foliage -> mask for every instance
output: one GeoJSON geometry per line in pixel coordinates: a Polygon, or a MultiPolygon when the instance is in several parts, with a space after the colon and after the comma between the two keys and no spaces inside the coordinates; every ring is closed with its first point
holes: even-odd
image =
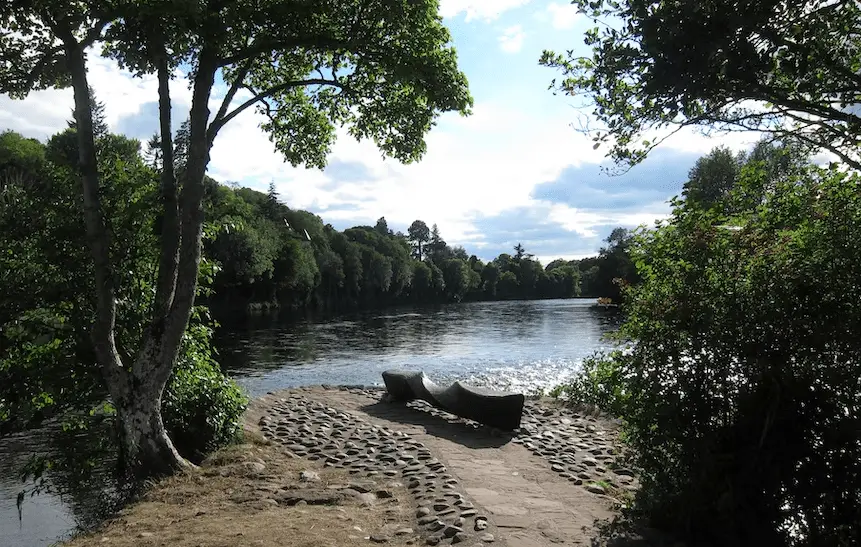
{"type": "Polygon", "coordinates": [[[220,309],[227,306],[277,305],[286,308],[350,309],[357,307],[374,307],[402,303],[489,300],[500,298],[565,298],[608,294],[618,299],[618,287],[612,283],[612,278],[625,278],[628,283],[637,281],[627,254],[628,232],[616,232],[611,246],[594,259],[586,259],[586,263],[601,265],[600,275],[595,276],[589,292],[581,291],[580,261],[554,261],[545,268],[521,247],[520,259],[504,254],[487,265],[461,247],[451,247],[444,240],[438,227],[431,229],[419,219],[410,226],[412,236],[394,233],[383,217],[373,226],[358,226],[338,232],[319,217],[304,211],[292,210],[280,203],[272,206],[271,189],[267,194],[246,188],[232,189],[214,182],[206,205],[214,224],[234,227],[218,233],[206,246],[206,254],[221,264],[214,280],[214,296],[208,301],[220,309]],[[498,292],[500,271],[512,273],[505,280],[503,293],[498,292]],[[421,243],[424,260],[416,258],[421,243]]]}
{"type": "Polygon", "coordinates": [[[668,127],[703,126],[720,130],[757,130],[781,139],[791,136],[807,144],[828,149],[857,170],[861,165],[857,141],[861,132],[861,117],[856,106],[861,100],[861,48],[856,30],[861,24],[861,3],[847,0],[807,0],[796,2],[733,0],[709,0],[698,2],[643,0],[576,0],[572,3],[599,25],[585,33],[585,45],[592,49],[591,56],[581,56],[573,49],[563,55],[545,50],[539,63],[560,70],[563,78],[552,86],[570,96],[584,95],[591,99],[593,115],[601,125],[593,134],[597,146],[609,142],[614,160],[633,165],[643,159],[649,151],[662,142],[662,130],[668,127]]]}
{"type": "Polygon", "coordinates": [[[846,546],[858,544],[861,518],[861,385],[859,378],[861,311],[858,278],[861,273],[861,253],[856,243],[861,235],[861,196],[857,191],[859,176],[808,166],[778,176],[766,170],[770,163],[754,160],[742,168],[724,207],[703,207],[695,201],[675,201],[672,218],[653,231],[641,231],[631,250],[644,282],[628,290],[627,317],[620,336],[635,341],[629,350],[587,362],[585,376],[565,390],[577,400],[595,404],[623,418],[643,484],[635,506],[650,524],[697,544],[750,545],[846,546]]]}
{"type": "MultiPolygon", "coordinates": [[[[25,164],[15,158],[53,156],[45,150],[73,128],[51,138],[47,146],[8,131],[0,144],[0,156],[15,165],[28,165],[24,184],[7,179],[9,191],[16,198],[0,204],[0,272],[5,295],[0,308],[3,329],[0,338],[0,432],[39,426],[48,418],[97,412],[108,398],[89,338],[89,327],[95,312],[89,288],[92,265],[80,243],[84,236],[80,193],[74,167],[61,160],[59,165],[45,159],[25,164]]],[[[104,190],[104,206],[117,242],[111,253],[117,265],[118,297],[117,345],[122,352],[135,345],[142,333],[151,301],[158,223],[156,195],[157,174],[145,165],[133,141],[105,133],[98,142],[101,169],[113,184],[104,190]]],[[[233,437],[244,403],[236,385],[221,374],[210,353],[210,332],[198,314],[186,332],[175,372],[165,393],[164,420],[184,454],[195,456],[219,446],[233,437]]],[[[206,260],[201,275],[211,276],[206,260]]]]}
{"type": "Polygon", "coordinates": [[[179,358],[164,394],[162,409],[166,428],[180,453],[191,460],[199,463],[205,455],[234,441],[241,430],[241,418],[248,401],[237,385],[221,373],[218,365],[213,359],[210,344],[212,329],[197,321],[186,330],[179,358]]]}
{"type": "Polygon", "coordinates": [[[570,382],[554,387],[550,395],[564,400],[570,405],[580,405],[597,408],[614,416],[622,416],[627,407],[627,395],[624,388],[624,380],[620,375],[624,369],[619,363],[625,358],[625,353],[621,350],[617,350],[609,354],[596,354],[584,360],[581,370],[570,382]]]}

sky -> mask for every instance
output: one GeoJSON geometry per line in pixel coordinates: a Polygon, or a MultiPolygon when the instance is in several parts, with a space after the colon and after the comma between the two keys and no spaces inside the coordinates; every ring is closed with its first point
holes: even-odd
{"type": "MultiPolygon", "coordinates": [[[[208,174],[221,182],[231,182],[263,191],[273,182],[282,201],[292,208],[310,210],[338,229],[371,224],[384,215],[391,229],[404,231],[416,218],[438,226],[444,240],[486,260],[511,250],[518,242],[545,263],[556,258],[572,259],[595,254],[613,227],[647,225],[669,214],[668,200],[679,193],[696,159],[721,143],[735,150],[748,149],[756,135],[738,134],[708,137],[691,128],[671,137],[643,163],[621,175],[607,174],[606,148],[593,149],[591,138],[577,130],[587,114],[569,97],[553,94],[548,88],[557,72],[537,65],[543,49],[588,53],[583,44],[583,34],[593,23],[564,2],[539,0],[441,0],[440,13],[452,34],[462,72],[466,74],[475,103],[471,117],[445,113],[427,136],[428,150],[421,162],[407,165],[383,157],[371,141],[359,142],[341,132],[325,170],[294,168],[283,161],[259,126],[262,118],[250,108],[221,130],[212,151],[208,174]]],[[[88,79],[103,103],[111,130],[146,141],[157,129],[157,85],[154,75],[136,79],[109,60],[90,54],[88,79]]],[[[71,90],[38,91],[19,101],[0,94],[0,129],[11,129],[42,140],[64,128],[73,107],[71,90]]],[[[185,119],[191,101],[187,80],[178,77],[171,85],[175,117],[185,119]]],[[[214,111],[225,90],[221,85],[213,91],[214,111]]]]}

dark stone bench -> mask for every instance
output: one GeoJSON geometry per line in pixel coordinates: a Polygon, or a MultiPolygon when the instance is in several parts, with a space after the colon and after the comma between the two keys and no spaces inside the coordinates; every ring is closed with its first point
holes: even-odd
{"type": "Polygon", "coordinates": [[[438,408],[459,416],[493,427],[509,431],[519,428],[525,399],[523,394],[489,390],[466,385],[457,381],[445,389],[433,383],[422,371],[389,370],[382,373],[383,379],[391,399],[395,401],[423,400],[438,408]]]}

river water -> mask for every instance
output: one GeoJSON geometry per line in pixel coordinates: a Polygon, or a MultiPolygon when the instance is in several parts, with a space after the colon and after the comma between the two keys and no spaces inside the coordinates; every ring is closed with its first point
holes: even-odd
{"type": "MultiPolygon", "coordinates": [[[[215,340],[222,366],[253,397],[281,388],[320,383],[382,385],[381,372],[392,367],[424,371],[435,381],[444,384],[457,379],[493,388],[529,392],[552,387],[573,375],[585,357],[612,345],[602,338],[618,326],[619,316],[614,311],[594,308],[592,299],[517,301],[454,304],[428,308],[409,308],[351,314],[325,319],[282,320],[273,316],[253,316],[223,321],[215,340]]],[[[103,497],[106,471],[70,488],[69,476],[48,477],[66,493],[62,495],[44,493],[24,498],[20,518],[16,502],[18,492],[31,485],[21,483],[18,470],[32,453],[49,451],[55,444],[50,430],[0,438],[0,547],[44,547],[67,535],[79,523],[93,520],[91,500],[103,497]]]]}

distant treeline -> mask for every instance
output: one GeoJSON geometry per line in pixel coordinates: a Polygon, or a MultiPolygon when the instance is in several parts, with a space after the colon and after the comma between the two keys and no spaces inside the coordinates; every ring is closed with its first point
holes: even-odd
{"type": "Polygon", "coordinates": [[[607,245],[597,256],[578,260],[555,260],[544,266],[518,243],[511,254],[505,253],[486,263],[460,246],[448,246],[435,224],[431,227],[419,219],[413,222],[406,234],[390,230],[384,217],[373,226],[357,226],[340,232],[310,212],[291,209],[280,202],[273,186],[265,193],[246,188],[232,188],[209,179],[208,218],[216,233],[206,244],[206,255],[220,265],[213,281],[210,303],[233,306],[276,306],[287,308],[345,309],[399,304],[514,299],[568,298],[581,296],[619,298],[618,278],[631,282],[635,272],[626,252],[632,236],[627,230],[617,227],[607,239],[607,245]]]}
{"type": "MultiPolygon", "coordinates": [[[[616,228],[606,240],[607,245],[594,257],[569,261],[557,259],[544,266],[520,244],[486,263],[460,246],[448,246],[435,224],[430,227],[422,220],[414,221],[405,233],[391,231],[383,217],[373,226],[357,226],[340,232],[309,211],[291,209],[280,201],[272,184],[267,193],[223,184],[206,176],[204,260],[215,268],[206,268],[208,292],[200,297],[206,304],[230,308],[278,307],[288,309],[343,310],[405,304],[427,304],[463,301],[587,297],[620,299],[620,280],[634,283],[636,274],[627,252],[633,237],[626,229],[616,228]]],[[[46,144],[7,130],[0,137],[0,169],[27,180],[45,176],[37,173],[75,166],[77,152],[74,141],[74,121],[68,130],[51,137],[46,144]]],[[[138,141],[110,133],[103,120],[102,105],[94,100],[100,146],[128,163],[140,162],[155,173],[161,168],[160,145],[156,137],[141,147],[138,141]]],[[[175,171],[183,172],[189,133],[187,123],[178,129],[174,142],[175,171]]],[[[77,223],[63,234],[73,235],[79,245],[85,239],[77,223]]],[[[10,200],[13,186],[3,183],[1,195],[10,200]]],[[[155,215],[155,231],[151,236],[159,234],[160,219],[155,215]]],[[[78,202],[69,201],[64,207],[80,206],[78,202]]]]}

